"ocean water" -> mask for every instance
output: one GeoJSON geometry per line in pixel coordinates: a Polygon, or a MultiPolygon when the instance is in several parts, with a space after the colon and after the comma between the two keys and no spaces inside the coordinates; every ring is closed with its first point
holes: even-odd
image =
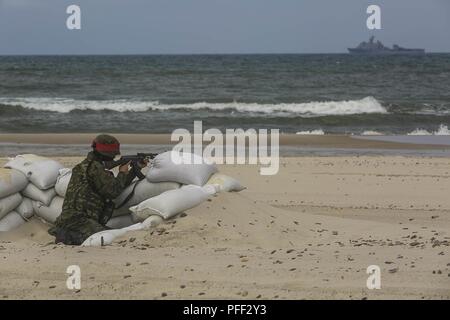
{"type": "Polygon", "coordinates": [[[450,54],[428,54],[422,57],[357,57],[343,54],[319,55],[220,55],[114,56],[0,56],[0,132],[112,132],[167,133],[177,128],[192,129],[194,120],[203,120],[203,128],[278,128],[285,133],[409,134],[448,134],[450,122],[450,54]]]}

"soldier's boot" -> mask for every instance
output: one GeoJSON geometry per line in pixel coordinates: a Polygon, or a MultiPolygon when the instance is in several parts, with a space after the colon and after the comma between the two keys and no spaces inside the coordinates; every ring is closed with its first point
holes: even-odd
{"type": "Polygon", "coordinates": [[[68,230],[59,228],[58,227],[55,231],[55,244],[62,243],[66,245],[73,245],[78,246],[82,244],[87,237],[84,235],[78,232],[68,230]]]}

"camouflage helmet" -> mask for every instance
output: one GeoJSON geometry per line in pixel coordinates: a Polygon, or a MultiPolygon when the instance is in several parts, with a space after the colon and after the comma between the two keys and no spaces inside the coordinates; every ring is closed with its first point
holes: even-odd
{"type": "Polygon", "coordinates": [[[99,135],[93,140],[92,144],[92,148],[100,154],[107,157],[111,157],[114,158],[115,156],[120,154],[120,144],[118,140],[114,137],[110,135],[102,134],[100,135],[99,135]]]}

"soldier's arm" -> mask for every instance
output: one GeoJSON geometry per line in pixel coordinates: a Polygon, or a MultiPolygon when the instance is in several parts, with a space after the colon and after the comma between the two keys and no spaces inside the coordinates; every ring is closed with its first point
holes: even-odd
{"type": "Polygon", "coordinates": [[[113,199],[119,196],[128,185],[132,182],[135,177],[132,172],[126,173],[120,172],[116,178],[101,166],[93,166],[88,174],[96,189],[100,194],[102,196],[106,198],[113,199]]]}

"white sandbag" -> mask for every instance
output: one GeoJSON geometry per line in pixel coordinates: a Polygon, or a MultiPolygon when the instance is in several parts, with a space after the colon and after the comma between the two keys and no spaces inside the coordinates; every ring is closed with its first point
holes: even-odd
{"type": "Polygon", "coordinates": [[[32,217],[34,213],[34,209],[33,207],[32,200],[28,198],[24,197],[21,203],[15,210],[20,216],[26,220],[32,217]]]}
{"type": "Polygon", "coordinates": [[[108,227],[114,229],[119,229],[127,227],[135,223],[132,219],[131,215],[129,213],[128,215],[124,215],[117,217],[111,218],[106,225],[108,227]]]}
{"type": "Polygon", "coordinates": [[[0,232],[4,232],[12,230],[18,227],[26,222],[17,212],[13,211],[12,211],[0,220],[0,232]]]}
{"type": "Polygon", "coordinates": [[[142,223],[137,223],[121,229],[117,229],[104,231],[97,233],[91,236],[83,242],[82,246],[105,246],[111,244],[116,238],[124,235],[130,231],[134,231],[145,230],[156,226],[164,220],[159,216],[151,216],[142,223]]]}
{"type": "Polygon", "coordinates": [[[112,217],[120,216],[121,215],[130,214],[129,208],[138,204],[148,199],[156,196],[162,193],[171,190],[180,188],[180,184],[173,182],[167,182],[153,183],[148,181],[146,179],[139,181],[135,182],[126,188],[119,197],[114,200],[117,207],[122,204],[132,191],[135,185],[138,184],[134,190],[134,194],[132,198],[124,205],[120,208],[115,210],[112,217]]]}
{"type": "Polygon", "coordinates": [[[125,235],[129,231],[133,231],[142,230],[143,227],[141,223],[137,223],[125,228],[103,231],[97,233],[91,236],[82,243],[82,246],[105,246],[110,244],[118,237],[125,235]]]}
{"type": "Polygon", "coordinates": [[[27,187],[22,191],[22,195],[36,201],[40,202],[46,206],[48,206],[56,195],[55,189],[53,188],[46,190],[42,190],[37,187],[33,184],[29,183],[27,187]]]}
{"type": "Polygon", "coordinates": [[[150,182],[155,182],[172,181],[187,185],[191,184],[199,186],[203,186],[207,182],[211,175],[218,171],[216,165],[205,159],[197,155],[189,153],[184,153],[180,156],[180,152],[170,151],[158,155],[152,162],[146,176],[150,182]]]}
{"type": "Polygon", "coordinates": [[[55,186],[55,190],[58,196],[63,197],[65,197],[68,186],[71,178],[72,173],[72,169],[65,168],[60,170],[59,169],[59,173],[55,186]]]}
{"type": "Polygon", "coordinates": [[[153,215],[149,217],[142,222],[143,230],[146,230],[157,226],[163,222],[163,218],[157,215],[153,215]]]}
{"type": "Polygon", "coordinates": [[[243,186],[242,186],[239,181],[229,176],[217,173],[216,173],[208,180],[207,184],[218,184],[220,187],[220,191],[223,192],[239,192],[247,188],[243,186]]]}
{"type": "Polygon", "coordinates": [[[134,221],[143,221],[152,215],[158,215],[165,219],[169,219],[177,214],[194,207],[200,204],[216,193],[220,187],[216,189],[214,185],[209,185],[202,187],[192,185],[188,185],[175,190],[171,190],[163,193],[160,195],[147,200],[136,206],[130,208],[134,221]]]}
{"type": "Polygon", "coordinates": [[[63,168],[62,164],[56,161],[51,159],[30,154],[23,155],[19,155],[12,159],[3,167],[15,169],[21,171],[28,179],[31,182],[40,189],[46,190],[54,186],[56,182],[57,178],[59,174],[59,170],[63,168]]]}
{"type": "Polygon", "coordinates": [[[22,201],[22,196],[18,193],[16,193],[2,199],[0,199],[0,219],[1,219],[9,213],[19,206],[22,201]]]}
{"type": "Polygon", "coordinates": [[[27,179],[23,173],[17,170],[4,168],[0,168],[0,199],[11,195],[20,191],[25,188],[28,183],[27,179]]]}
{"type": "Polygon", "coordinates": [[[38,201],[34,201],[33,204],[34,211],[36,215],[42,218],[46,221],[53,224],[60,215],[61,214],[64,200],[64,198],[60,197],[55,197],[51,202],[50,206],[46,206],[38,201]]]}

